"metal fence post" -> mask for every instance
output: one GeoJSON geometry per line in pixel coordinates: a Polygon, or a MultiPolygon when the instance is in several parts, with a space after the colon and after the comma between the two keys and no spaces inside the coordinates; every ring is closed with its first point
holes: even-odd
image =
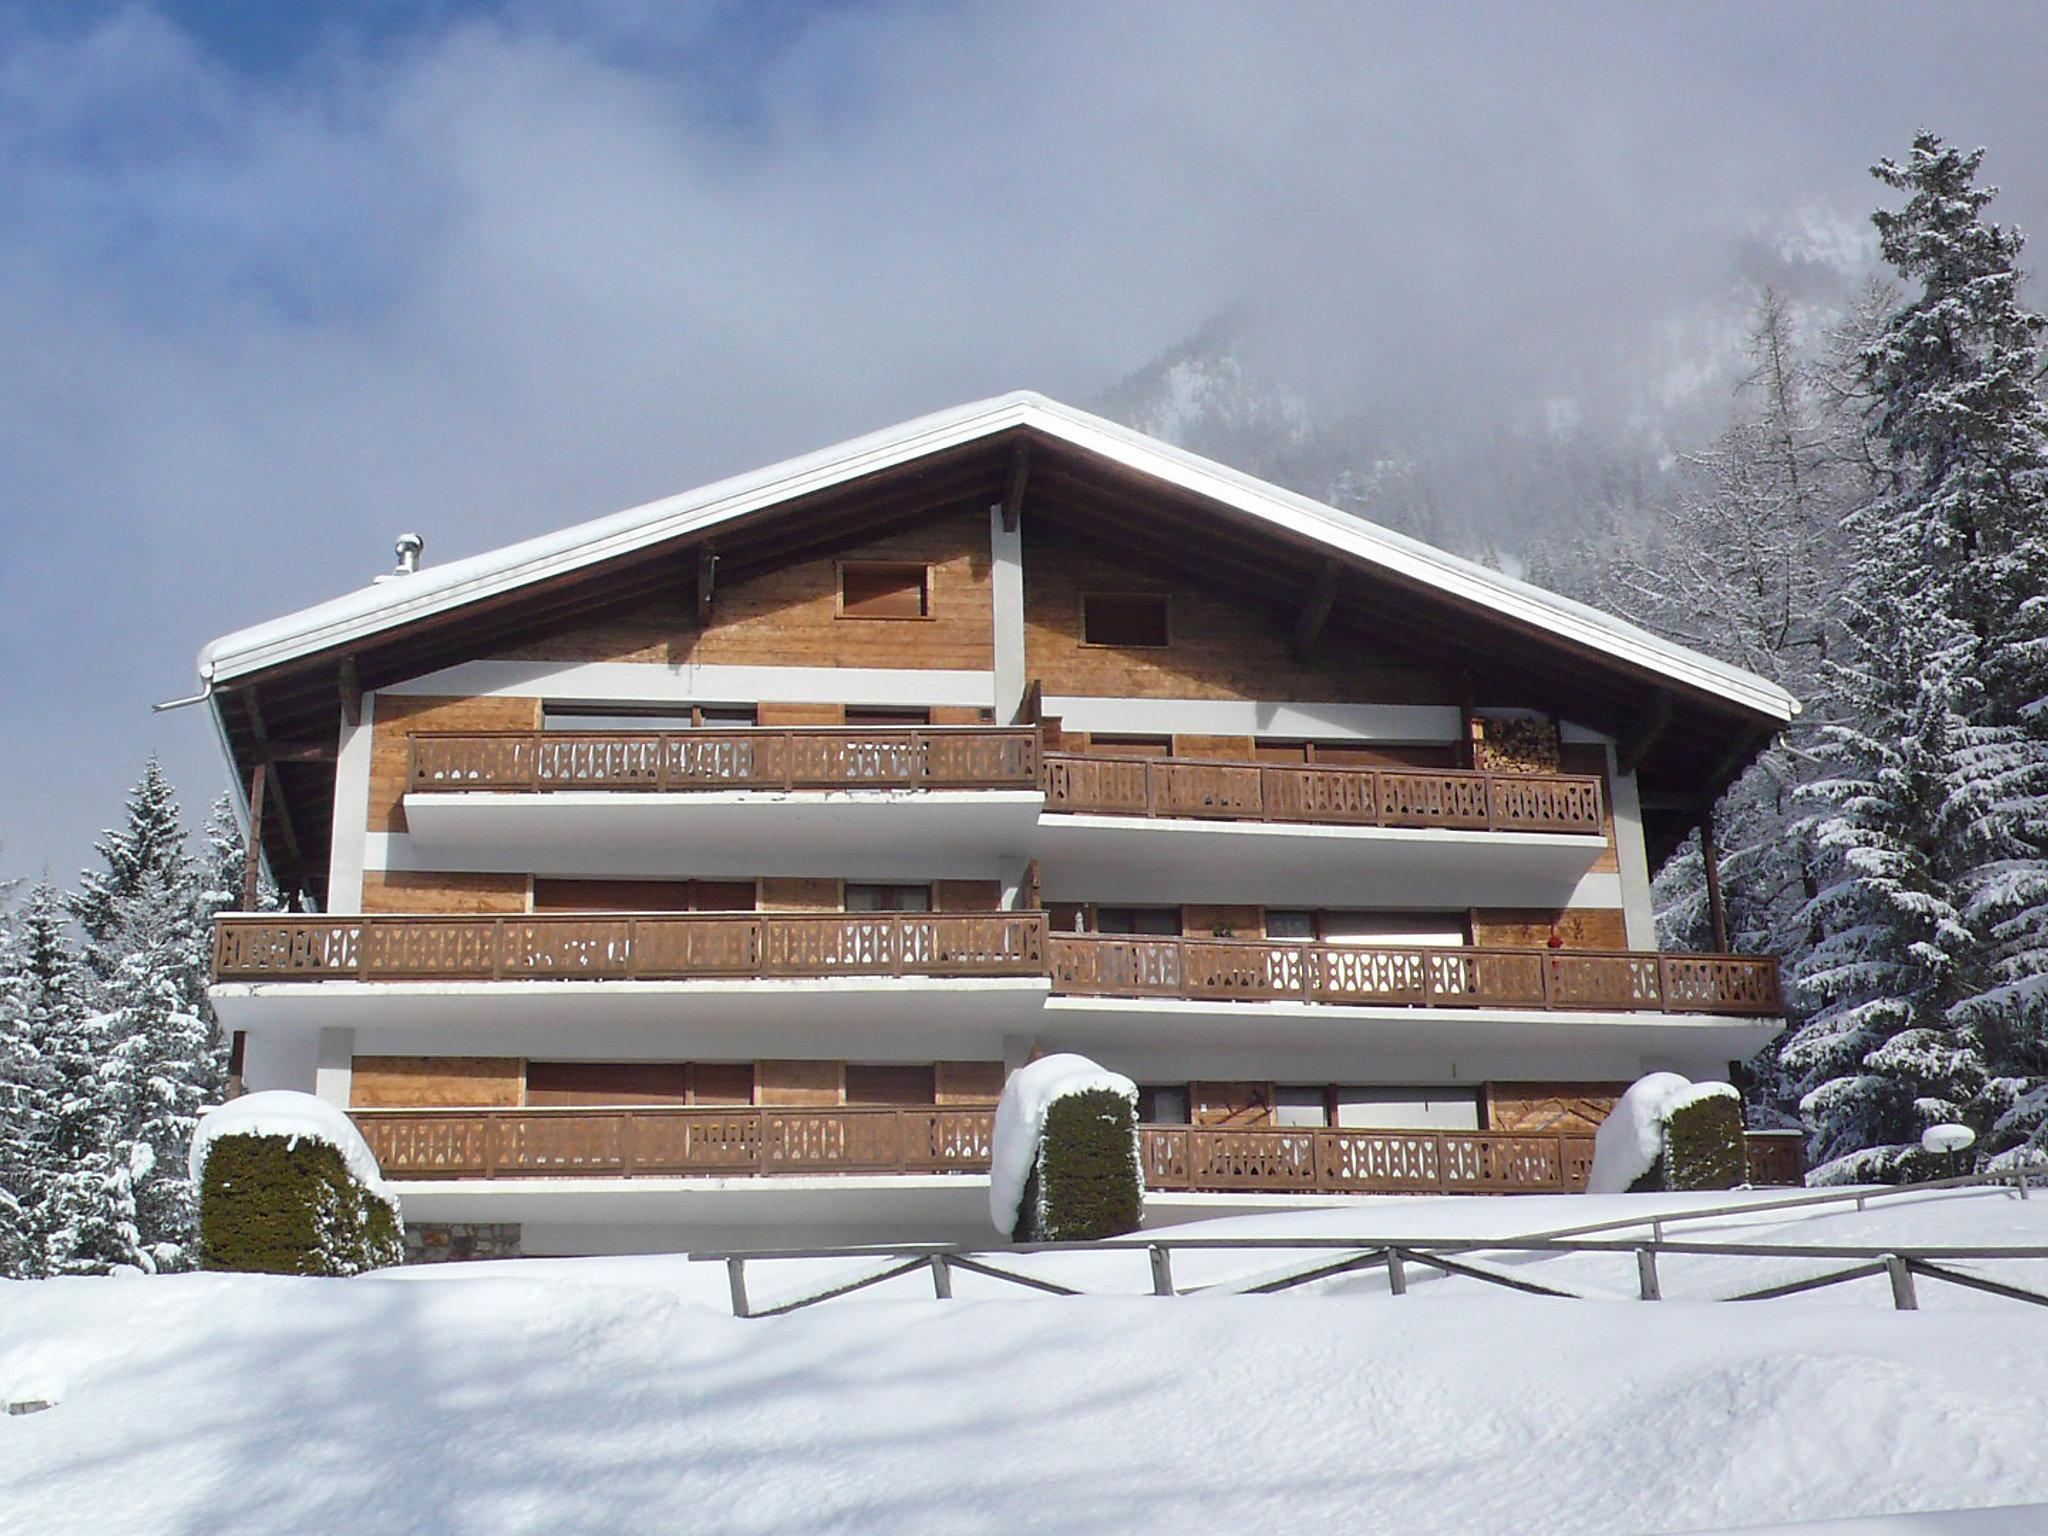
{"type": "Polygon", "coordinates": [[[951,1299],[953,1294],[952,1287],[951,1269],[946,1256],[942,1253],[932,1253],[929,1260],[936,1299],[951,1299]]]}
{"type": "Polygon", "coordinates": [[[1644,1301],[1661,1301],[1661,1289],[1654,1246],[1644,1245],[1636,1249],[1640,1299],[1644,1301]]]}
{"type": "Polygon", "coordinates": [[[726,1259],[731,1300],[734,1316],[743,1319],[751,1316],[747,1293],[744,1268],[746,1260],[738,1256],[730,1256],[726,1259]]]}
{"type": "Polygon", "coordinates": [[[1397,1248],[1388,1248],[1387,1253],[1387,1264],[1390,1294],[1396,1296],[1407,1295],[1408,1286],[1403,1253],[1397,1248]]]}
{"type": "Polygon", "coordinates": [[[1917,1310],[1917,1299],[1913,1277],[1906,1258],[1896,1254],[1885,1255],[1883,1261],[1890,1281],[1895,1308],[1902,1311],[1917,1310]]]}
{"type": "Polygon", "coordinates": [[[1153,1245],[1147,1248],[1154,1296],[1172,1296],[1176,1294],[1172,1273],[1170,1249],[1159,1245],[1153,1245]]]}

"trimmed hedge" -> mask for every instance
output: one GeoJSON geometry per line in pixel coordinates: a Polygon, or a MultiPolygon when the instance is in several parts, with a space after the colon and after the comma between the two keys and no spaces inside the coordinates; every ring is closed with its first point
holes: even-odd
{"type": "Polygon", "coordinates": [[[1664,1159],[1667,1187],[1676,1191],[1735,1189],[1749,1182],[1741,1101],[1732,1095],[1722,1094],[1696,1100],[1673,1113],[1666,1122],[1664,1159]]]}
{"type": "Polygon", "coordinates": [[[277,1135],[223,1135],[208,1148],[199,1196],[201,1263],[205,1269],[296,1275],[346,1276],[403,1262],[403,1230],[396,1207],[353,1178],[339,1149],[321,1141],[277,1135]]]}
{"type": "Polygon", "coordinates": [[[1036,1158],[1022,1195],[1013,1239],[1020,1242],[1092,1240],[1136,1231],[1141,1224],[1143,1185],[1137,1151],[1136,1112],[1129,1098],[1110,1089],[1092,1089],[1059,1097],[1048,1106],[1036,1158]]]}

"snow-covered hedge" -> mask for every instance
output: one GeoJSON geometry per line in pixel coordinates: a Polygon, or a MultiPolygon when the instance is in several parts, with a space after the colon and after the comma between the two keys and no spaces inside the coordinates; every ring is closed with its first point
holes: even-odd
{"type": "Polygon", "coordinates": [[[1746,1182],[1746,1155],[1739,1092],[1723,1082],[1694,1083],[1677,1073],[1663,1072],[1646,1075],[1630,1087],[1596,1133],[1595,1154],[1586,1192],[1596,1194],[1683,1189],[1731,1189],[1746,1182]]]}
{"type": "Polygon", "coordinates": [[[996,1228],[1018,1241],[1087,1240],[1136,1230],[1142,1215],[1143,1184],[1137,1137],[1137,1086],[1079,1055],[1046,1056],[1011,1074],[997,1109],[989,1209],[996,1228]]]}
{"type": "Polygon", "coordinates": [[[383,1181],[373,1155],[345,1113],[313,1095],[270,1090],[240,1098],[207,1114],[200,1122],[191,1152],[191,1172],[198,1190],[202,1266],[209,1269],[309,1275],[349,1275],[402,1262],[403,1228],[397,1200],[383,1181]]]}

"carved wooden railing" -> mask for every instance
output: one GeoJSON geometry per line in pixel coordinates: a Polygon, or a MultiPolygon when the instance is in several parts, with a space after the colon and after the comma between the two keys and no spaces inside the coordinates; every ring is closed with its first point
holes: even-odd
{"type": "Polygon", "coordinates": [[[216,923],[214,973],[219,981],[353,979],[365,981],[454,980],[793,978],[859,975],[906,976],[1044,975],[1045,919],[1037,912],[977,914],[547,914],[504,916],[223,917],[216,923]]]}
{"type": "Polygon", "coordinates": [[[1367,768],[1182,759],[1143,759],[1042,752],[1038,728],[969,726],[864,730],[822,728],[612,732],[548,731],[417,733],[408,739],[407,792],[600,790],[1041,789],[1052,812],[1405,828],[1603,834],[1602,782],[1597,776],[1367,768]]]}
{"type": "MultiPolygon", "coordinates": [[[[431,1178],[769,1176],[780,1174],[985,1173],[991,1162],[994,1109],[987,1106],[893,1108],[849,1107],[667,1107],[468,1109],[358,1109],[351,1112],[387,1178],[431,1178]]],[[[1147,1125],[1140,1129],[1141,1164],[1148,1189],[1261,1193],[1565,1193],[1584,1189],[1594,1149],[1592,1133],[1147,1125]]],[[[1798,1184],[1804,1175],[1797,1140],[1760,1147],[1766,1138],[1750,1135],[1750,1182],[1798,1184]]]]}
{"type": "Polygon", "coordinates": [[[985,1172],[990,1164],[993,1115],[991,1107],[886,1108],[882,1107],[637,1107],[611,1109],[559,1108],[354,1110],[353,1115],[385,1175],[392,1178],[734,1176],[787,1174],[985,1172]]]}
{"type": "Polygon", "coordinates": [[[1389,769],[1160,758],[1130,758],[1050,753],[1044,755],[1044,784],[1048,811],[1204,819],[1237,819],[1383,827],[1603,834],[1604,824],[1601,781],[1596,775],[1498,774],[1469,770],[1389,769]]]}
{"type": "Polygon", "coordinates": [[[458,791],[644,790],[648,791],[841,789],[1036,788],[1039,777],[1039,732],[1035,729],[964,726],[858,730],[837,727],[626,732],[553,731],[418,733],[410,737],[406,784],[410,793],[458,791]]]}
{"type": "Polygon", "coordinates": [[[1146,1126],[1140,1134],[1144,1176],[1148,1189],[1232,1192],[1367,1193],[1567,1193],[1585,1188],[1594,1146],[1593,1134],[1470,1132],[1362,1128],[1204,1127],[1146,1126]]]}
{"type": "Polygon", "coordinates": [[[213,976],[220,981],[351,979],[364,981],[601,979],[812,978],[839,976],[1048,976],[1058,993],[1231,1001],[1287,1000],[1350,1005],[1652,1011],[1772,1016],[1782,1012],[1776,961],[1763,956],[1310,944],[1285,941],[1049,934],[1043,912],[1016,911],[972,914],[538,914],[503,916],[237,916],[216,920],[213,976]]]}
{"type": "Polygon", "coordinates": [[[1776,960],[1766,957],[1694,954],[1320,944],[1282,941],[1055,934],[1047,941],[1055,993],[1238,1001],[1281,1000],[1375,1006],[1482,1007],[1562,1010],[1638,1010],[1773,1016],[1782,1012],[1776,960]]]}

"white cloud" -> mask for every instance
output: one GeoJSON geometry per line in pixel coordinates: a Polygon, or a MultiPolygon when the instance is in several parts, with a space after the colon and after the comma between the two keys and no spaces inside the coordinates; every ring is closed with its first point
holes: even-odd
{"type": "MultiPolygon", "coordinates": [[[[1937,46],[1940,13],[1577,11],[1296,4],[897,5],[828,10],[777,31],[748,7],[538,6],[438,22],[358,48],[341,35],[285,70],[238,74],[147,9],[41,33],[18,20],[0,36],[0,167],[11,196],[0,239],[0,532],[0,687],[20,741],[0,779],[0,832],[9,866],[74,865],[153,743],[196,801],[212,788],[212,749],[193,714],[149,722],[146,702],[188,690],[191,653],[210,635],[332,593],[386,565],[391,534],[416,525],[442,558],[628,503],[945,403],[1022,384],[1085,397],[1246,297],[1294,312],[1308,383],[1480,424],[1507,402],[1631,403],[1687,376],[1668,340],[1732,282],[1738,246],[1764,228],[1836,261],[1875,193],[1861,169],[1924,118],[1993,140],[1993,170],[2039,163],[2030,67],[2039,37],[1986,44],[1974,74],[1937,46]]],[[[2041,187],[2014,187],[2007,212],[2040,205],[2041,187]]]]}

